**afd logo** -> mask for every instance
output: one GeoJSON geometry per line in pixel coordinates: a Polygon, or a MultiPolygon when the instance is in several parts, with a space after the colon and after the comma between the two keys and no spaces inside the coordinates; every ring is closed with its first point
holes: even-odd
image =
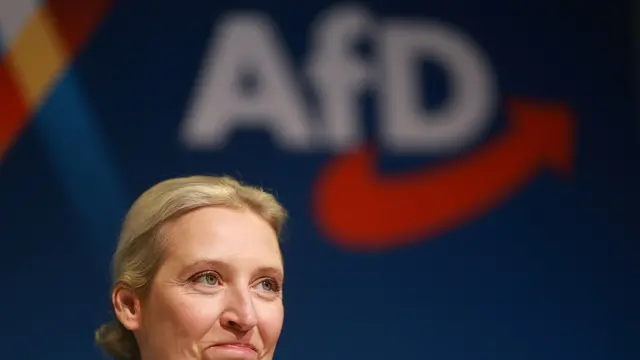
{"type": "Polygon", "coordinates": [[[319,226],[331,241],[344,248],[364,251],[389,249],[436,236],[472,220],[500,204],[547,166],[566,176],[572,171],[574,120],[564,105],[508,97],[505,103],[498,103],[494,73],[487,57],[471,39],[451,26],[435,21],[410,21],[403,19],[376,20],[367,9],[357,6],[340,6],[330,10],[313,25],[310,51],[300,74],[296,73],[272,22],[260,13],[239,13],[226,17],[215,27],[190,107],[182,124],[182,141],[191,148],[212,150],[224,148],[232,132],[238,129],[258,129],[270,131],[275,142],[288,151],[328,151],[336,154],[319,172],[313,191],[313,212],[319,226]],[[458,155],[446,164],[394,174],[383,174],[377,170],[377,151],[386,151],[400,156],[409,154],[450,155],[481,141],[471,154],[458,155]],[[420,64],[425,61],[436,63],[446,72],[450,89],[447,100],[437,108],[426,108],[421,101],[422,90],[420,64]],[[374,93],[380,124],[377,144],[365,144],[360,98],[367,93],[374,93]],[[499,110],[507,111],[509,128],[495,137],[484,139],[499,110]],[[355,50],[362,39],[372,42],[374,57],[365,57],[355,50]],[[240,84],[247,77],[254,79],[253,92],[244,91],[240,84]],[[307,102],[303,94],[306,85],[311,88],[316,102],[307,102]]]}

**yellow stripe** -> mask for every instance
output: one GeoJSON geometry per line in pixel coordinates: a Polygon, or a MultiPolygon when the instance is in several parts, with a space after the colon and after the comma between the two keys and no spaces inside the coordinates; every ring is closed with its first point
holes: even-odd
{"type": "Polygon", "coordinates": [[[40,6],[32,15],[15,40],[9,50],[6,57],[10,62],[14,71],[20,88],[29,108],[34,109],[40,103],[58,74],[66,65],[69,56],[65,51],[56,29],[51,16],[48,12],[46,6],[40,6]]]}

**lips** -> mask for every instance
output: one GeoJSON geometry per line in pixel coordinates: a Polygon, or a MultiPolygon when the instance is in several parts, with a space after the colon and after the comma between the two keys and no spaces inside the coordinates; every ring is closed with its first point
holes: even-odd
{"type": "Polygon", "coordinates": [[[238,357],[239,359],[252,358],[256,357],[258,352],[255,346],[249,343],[239,342],[228,342],[226,343],[218,343],[214,345],[211,349],[215,351],[220,351],[231,354],[236,355],[231,357],[233,358],[238,357]]]}
{"type": "Polygon", "coordinates": [[[229,343],[225,344],[218,344],[215,346],[220,347],[238,349],[250,350],[256,352],[256,351],[255,347],[250,344],[236,343],[229,343]]]}

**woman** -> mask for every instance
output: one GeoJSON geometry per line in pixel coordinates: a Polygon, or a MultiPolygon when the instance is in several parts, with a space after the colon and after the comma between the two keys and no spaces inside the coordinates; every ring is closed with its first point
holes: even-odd
{"type": "Polygon", "coordinates": [[[173,179],[159,183],[140,196],[127,214],[113,260],[113,277],[112,302],[116,319],[96,330],[96,340],[106,353],[120,360],[247,359],[272,359],[282,326],[284,314],[282,298],[283,266],[279,243],[279,236],[287,213],[273,196],[257,188],[245,186],[230,178],[196,176],[173,179]]]}

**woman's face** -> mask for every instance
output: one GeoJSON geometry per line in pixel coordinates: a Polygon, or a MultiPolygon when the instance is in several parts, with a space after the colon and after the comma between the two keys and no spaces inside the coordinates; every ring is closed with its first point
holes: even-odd
{"type": "Polygon", "coordinates": [[[283,322],[284,312],[282,299],[283,265],[277,236],[271,227],[261,218],[252,212],[217,208],[203,208],[187,214],[166,225],[164,234],[169,240],[166,258],[151,286],[149,294],[140,304],[140,326],[135,331],[144,359],[162,360],[203,359],[213,360],[234,359],[272,359],[283,322]]]}

